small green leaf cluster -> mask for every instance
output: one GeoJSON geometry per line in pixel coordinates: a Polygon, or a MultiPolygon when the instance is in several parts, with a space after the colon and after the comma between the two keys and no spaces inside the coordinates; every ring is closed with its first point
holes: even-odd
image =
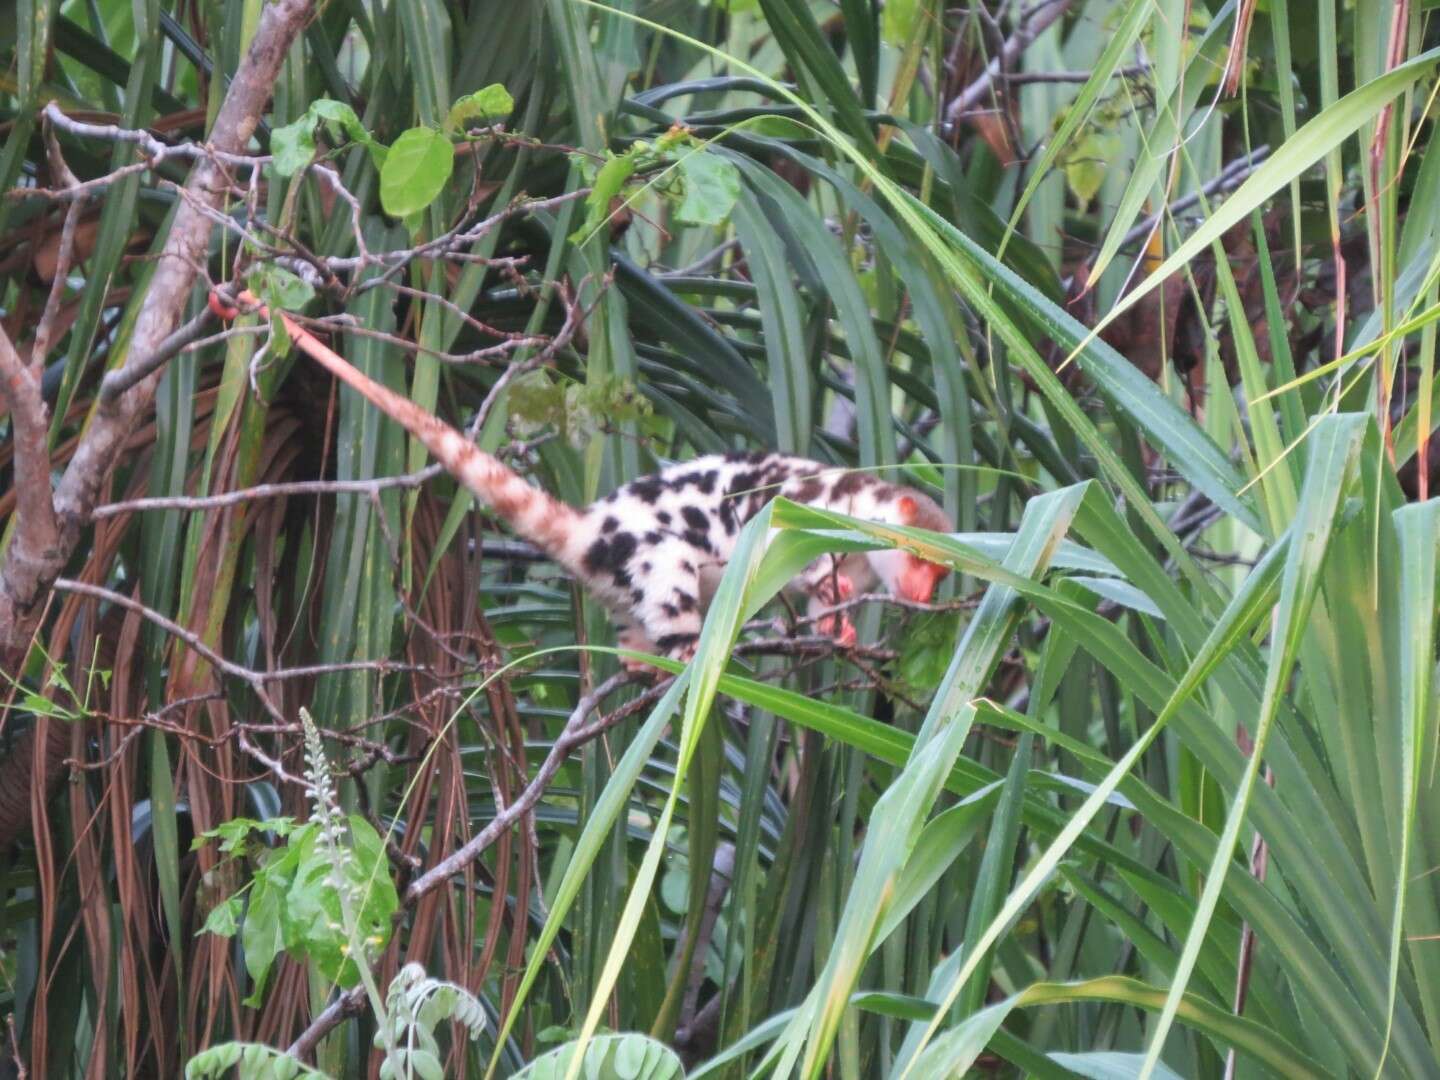
{"type": "MultiPolygon", "coordinates": [[[[281,951],[314,964],[321,976],[346,988],[355,985],[359,978],[342,918],[340,897],[331,878],[333,865],[315,822],[297,825],[289,817],[262,821],[240,818],[225,823],[197,838],[194,847],[216,839],[227,858],[258,862],[250,884],[212,909],[201,931],[229,937],[240,931],[246,966],[254,985],[246,1004],[258,1005],[270,968],[281,951]],[[271,849],[254,838],[259,832],[270,832],[286,842],[271,849]]],[[[382,839],[364,818],[353,814],[346,819],[349,857],[343,861],[346,881],[361,899],[356,911],[361,939],[376,952],[385,946],[391,930],[391,916],[398,907],[398,895],[390,876],[382,839]]]]}
{"type": "Polygon", "coordinates": [[[629,379],[611,375],[583,383],[557,381],[544,369],[529,373],[512,383],[508,398],[511,428],[519,437],[525,438],[549,430],[556,431],[572,448],[581,449],[600,432],[611,430],[616,423],[636,423],[645,434],[654,433],[657,422],[651,403],[629,379]]]}
{"type": "Polygon", "coordinates": [[[515,105],[504,85],[492,84],[458,99],[448,112],[443,130],[421,125],[402,132],[388,148],[366,129],[350,106],[327,98],[312,102],[300,118],[272,132],[273,167],[280,177],[289,177],[310,164],[317,156],[315,133],[318,126],[339,143],[354,143],[365,147],[380,175],[379,195],[385,213],[411,222],[434,201],[449,180],[454,168],[454,138],[471,121],[495,122],[511,114],[515,105]]]}
{"type": "Polygon", "coordinates": [[[288,356],[292,343],[285,321],[277,314],[282,311],[293,312],[301,310],[315,295],[314,287],[297,275],[271,262],[255,263],[246,276],[247,288],[271,311],[269,349],[280,357],[288,356]]]}
{"type": "Polygon", "coordinates": [[[227,1075],[230,1069],[235,1069],[238,1080],[328,1080],[326,1074],[312,1068],[283,1052],[262,1044],[241,1042],[227,1042],[208,1049],[192,1057],[186,1065],[185,1074],[186,1080],[206,1080],[227,1075]]]}
{"type": "MultiPolygon", "coordinates": [[[[625,1080],[683,1080],[685,1073],[679,1057],[665,1045],[645,1035],[634,1033],[598,1035],[587,1042],[578,1074],[585,1077],[613,1077],[625,1080]]],[[[514,1075],[514,1080],[561,1080],[571,1074],[572,1060],[576,1047],[572,1042],[536,1059],[514,1075]]]]}
{"type": "Polygon", "coordinates": [[[585,202],[586,216],[581,226],[570,235],[571,242],[584,242],[596,234],[610,217],[612,201],[622,195],[634,177],[652,174],[646,184],[673,207],[674,220],[683,225],[718,226],[727,220],[740,194],[740,176],[734,165],[709,148],[709,144],[678,125],[652,142],[637,140],[621,154],[609,153],[590,178],[592,189],[585,202]]]}
{"type": "Polygon", "coordinates": [[[443,1080],[442,1056],[434,1031],[444,1022],[453,1021],[465,1027],[471,1039],[478,1039],[486,1029],[487,1017],[482,1005],[468,990],[453,983],[429,977],[420,965],[412,963],[401,967],[388,987],[384,1028],[375,1034],[374,1046],[382,1048],[393,1047],[378,1071],[381,1080],[417,1077],[421,1080],[443,1080]]]}

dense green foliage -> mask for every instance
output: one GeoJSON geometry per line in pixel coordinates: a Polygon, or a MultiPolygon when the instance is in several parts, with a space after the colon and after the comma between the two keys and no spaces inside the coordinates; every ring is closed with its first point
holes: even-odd
{"type": "MultiPolygon", "coordinates": [[[[445,476],[376,484],[427,465],[422,447],[299,355],[283,322],[252,317],[174,358],[110,479],[64,576],[109,592],[56,591],[28,664],[4,674],[0,759],[59,739],[67,782],[50,798],[37,771],[19,839],[0,859],[0,1073],[22,1062],[32,1076],[304,1075],[287,1046],[323,1075],[670,1076],[1222,1076],[1440,1076],[1440,825],[1435,678],[1438,503],[1429,497],[1440,284],[1440,159],[1427,156],[1438,52],[1428,4],[1065,0],[952,7],[929,0],[334,1],[322,6],[288,51],[249,164],[236,161],[205,271],[310,321],[355,366],[457,424],[562,499],[582,504],[665,461],[736,448],[774,448],[931,487],[958,524],[953,537],[882,527],[776,500],[747,528],[710,608],[696,661],[653,685],[620,679],[605,616],[555,569],[513,543],[445,476]],[[816,640],[776,593],[817,552],[901,546],[955,569],[931,611],[877,601],[856,608],[860,650],[816,640]],[[480,850],[445,884],[424,874],[473,840],[480,850]],[[174,501],[295,481],[328,483],[188,504],[174,501]],[[318,1041],[305,1032],[342,995],[318,1041]]],[[[70,119],[202,143],[259,21],[262,4],[18,0],[0,14],[0,191],[0,216],[0,326],[25,357],[40,342],[53,468],[67,467],[96,412],[101,376],[125,354],[191,158],[142,161],[136,144],[41,120],[51,101],[70,119]],[[67,220],[61,159],[81,182],[120,170],[67,220]]],[[[16,530],[14,417],[0,414],[0,545],[16,530]]]]}

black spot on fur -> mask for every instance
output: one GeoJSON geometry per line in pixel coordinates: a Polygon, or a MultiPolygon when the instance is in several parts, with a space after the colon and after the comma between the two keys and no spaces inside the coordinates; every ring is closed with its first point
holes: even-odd
{"type": "Polygon", "coordinates": [[[656,478],[642,478],[631,483],[628,487],[629,493],[644,503],[652,505],[659,499],[664,490],[664,484],[656,478]]]}
{"type": "Polygon", "coordinates": [[[607,516],[602,523],[601,531],[606,534],[613,533],[619,526],[619,522],[617,518],[613,516],[607,516]]]}
{"type": "Polygon", "coordinates": [[[633,603],[638,605],[644,601],[646,595],[643,589],[636,588],[631,590],[631,598],[633,603]]]}
{"type": "Polygon", "coordinates": [[[652,571],[652,563],[648,560],[646,560],[641,562],[641,572],[648,574],[652,571]]]}
{"type": "Polygon", "coordinates": [[[861,472],[849,472],[842,475],[834,485],[833,494],[834,498],[842,498],[853,495],[869,485],[873,481],[870,476],[861,472]]]}
{"type": "Polygon", "coordinates": [[[699,550],[709,553],[713,553],[713,548],[708,536],[694,529],[687,529],[684,533],[682,539],[691,546],[699,550]]]}
{"type": "Polygon", "coordinates": [[[680,569],[687,574],[693,574],[697,572],[695,566],[688,560],[681,560],[679,564],[680,569]]]}
{"type": "Polygon", "coordinates": [[[660,652],[669,652],[680,646],[689,644],[698,640],[698,633],[675,633],[661,636],[655,643],[660,652]]]}
{"type": "Polygon", "coordinates": [[[686,524],[692,529],[703,533],[709,531],[710,521],[708,516],[697,507],[686,505],[681,512],[686,524]]]}
{"type": "Polygon", "coordinates": [[[662,610],[666,616],[672,619],[678,617],[681,610],[674,605],[667,602],[662,605],[662,610]]]}
{"type": "Polygon", "coordinates": [[[592,544],[584,556],[584,567],[591,573],[609,573],[621,587],[628,587],[630,580],[625,568],[638,547],[635,537],[628,532],[618,532],[609,537],[601,537],[592,544]]]}
{"type": "Polygon", "coordinates": [[[803,480],[793,490],[791,497],[794,501],[804,504],[812,504],[818,501],[824,487],[819,478],[811,476],[803,480]]]}
{"type": "Polygon", "coordinates": [[[719,504],[718,513],[719,519],[727,535],[733,535],[737,530],[738,526],[736,518],[735,502],[728,500],[724,500],[719,504]]]}
{"type": "Polygon", "coordinates": [[[712,494],[719,476],[718,470],[710,470],[698,470],[677,476],[673,482],[675,490],[680,491],[692,486],[696,488],[703,494],[712,494]]]}
{"type": "Polygon", "coordinates": [[[697,601],[694,596],[678,588],[674,590],[676,601],[676,605],[681,612],[690,612],[696,610],[697,606],[697,601]]]}
{"type": "Polygon", "coordinates": [[[671,514],[667,511],[661,511],[657,512],[656,517],[659,523],[663,525],[669,525],[672,520],[671,514]]]}
{"type": "Polygon", "coordinates": [[[726,493],[727,497],[735,497],[747,493],[756,486],[758,474],[754,471],[746,470],[735,474],[728,487],[726,493]]]}
{"type": "Polygon", "coordinates": [[[754,464],[764,459],[768,453],[764,451],[733,451],[724,454],[724,461],[733,464],[754,464]]]}
{"type": "Polygon", "coordinates": [[[645,533],[643,538],[645,543],[650,546],[658,545],[663,538],[663,533],[653,530],[645,533]]]}

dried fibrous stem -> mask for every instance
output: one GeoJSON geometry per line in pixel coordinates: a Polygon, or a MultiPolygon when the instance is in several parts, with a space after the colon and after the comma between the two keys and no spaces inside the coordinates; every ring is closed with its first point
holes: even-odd
{"type": "MultiPolygon", "coordinates": [[[[39,372],[25,372],[7,338],[0,347],[0,377],[12,407],[16,437],[17,528],[0,566],[0,669],[20,672],[41,622],[51,588],[79,544],[92,510],[135,427],[151,406],[163,367],[152,370],[123,393],[100,402],[52,496],[39,372]]],[[[267,104],[290,46],[314,14],[314,0],[278,0],[262,7],[251,45],[237,67],[202,154],[196,154],[186,189],[198,198],[217,206],[229,185],[225,158],[245,152],[267,104]]],[[[178,206],[135,323],[127,352],[127,364],[143,365],[174,329],[208,249],[212,224],[187,202],[178,206]]],[[[18,794],[0,803],[0,845],[28,829],[35,786],[48,787],[63,770],[63,756],[47,752],[37,755],[47,763],[40,771],[34,767],[33,728],[18,740],[0,766],[0,791],[18,794]]],[[[81,129],[52,104],[45,113],[53,126],[79,135],[81,129]]],[[[152,137],[117,135],[155,153],[152,137]]]]}
{"type": "MultiPolygon", "coordinates": [[[[179,204],[131,336],[125,367],[146,372],[123,391],[102,400],[55,492],[53,501],[59,542],[38,545],[17,534],[0,569],[0,665],[16,670],[37,627],[42,601],[73,550],[126,439],[152,402],[162,368],[154,366],[151,358],[174,329],[207,252],[212,222],[195,205],[217,206],[229,186],[227,161],[245,152],[273,89],[286,52],[313,12],[313,0],[280,0],[264,6],[250,49],[238,67],[217,117],[204,153],[198,153],[185,189],[192,198],[179,204]]],[[[153,156],[164,147],[146,133],[122,133],[117,129],[106,136],[135,142],[153,156]]],[[[45,112],[50,124],[83,135],[90,126],[68,120],[53,104],[45,112]]]]}

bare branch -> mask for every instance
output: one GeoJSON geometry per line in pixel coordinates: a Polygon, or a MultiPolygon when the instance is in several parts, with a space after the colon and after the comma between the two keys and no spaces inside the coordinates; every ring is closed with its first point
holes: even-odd
{"type": "MultiPolygon", "coordinates": [[[[65,213],[50,291],[33,339],[30,358],[32,365],[40,365],[49,354],[51,340],[75,249],[76,230],[84,204],[84,200],[76,199],[71,201],[65,213]]],[[[61,181],[66,188],[78,187],[78,180],[65,162],[52,126],[46,123],[44,132],[47,151],[47,157],[52,175],[61,181]]]]}
{"type": "Polygon", "coordinates": [[[994,81],[1012,66],[1027,47],[1046,29],[1066,14],[1072,0],[1049,0],[1035,6],[1006,40],[999,52],[987,65],[982,74],[953,99],[946,108],[945,119],[949,125],[955,124],[990,92],[994,81]]]}
{"type": "MultiPolygon", "coordinates": [[[[405,893],[405,902],[410,905],[461,872],[536,804],[572,750],[635,710],[628,707],[606,717],[603,724],[587,725],[586,720],[605,698],[621,687],[636,680],[637,676],[627,672],[621,672],[604,681],[590,693],[582,697],[568,719],[564,730],[554,743],[533,779],[521,793],[468,842],[412,881],[405,893]]],[[[658,697],[659,687],[652,687],[638,700],[643,701],[658,697]]]]}
{"type": "Polygon", "coordinates": [[[204,337],[213,315],[207,307],[188,322],[171,333],[147,356],[106,374],[101,383],[100,396],[102,403],[112,401],[134,387],[164,366],[171,359],[204,337]]]}
{"type": "Polygon", "coordinates": [[[374,479],[339,481],[304,481],[258,485],[208,496],[184,496],[140,498],[97,506],[91,514],[94,520],[135,512],[176,510],[197,511],[222,508],[252,501],[303,495],[356,494],[366,495],[393,488],[415,488],[444,471],[438,463],[412,473],[374,479]]]}
{"type": "MultiPolygon", "coordinates": [[[[0,326],[0,393],[10,409],[14,448],[14,473],[17,502],[16,532],[10,545],[8,564],[15,563],[22,578],[48,566],[60,546],[60,532],[51,491],[48,443],[48,411],[41,392],[41,360],[37,357],[29,367],[22,360],[4,330],[0,326]]],[[[0,626],[8,619],[13,623],[18,614],[28,608],[35,598],[14,588],[8,575],[0,575],[0,626]]],[[[32,624],[26,632],[17,636],[17,655],[7,664],[5,651],[0,647],[0,667],[17,671],[34,629],[32,624]]]]}

